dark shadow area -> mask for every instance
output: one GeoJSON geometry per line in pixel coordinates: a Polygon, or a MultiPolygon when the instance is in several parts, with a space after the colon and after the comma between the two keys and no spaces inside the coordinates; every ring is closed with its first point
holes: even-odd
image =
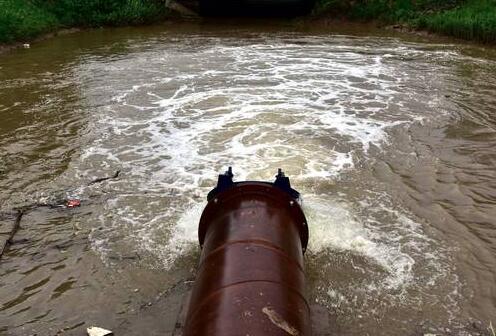
{"type": "Polygon", "coordinates": [[[199,0],[199,11],[202,16],[215,17],[290,17],[294,17],[307,15],[311,12],[315,4],[315,0],[230,0],[199,0]]]}

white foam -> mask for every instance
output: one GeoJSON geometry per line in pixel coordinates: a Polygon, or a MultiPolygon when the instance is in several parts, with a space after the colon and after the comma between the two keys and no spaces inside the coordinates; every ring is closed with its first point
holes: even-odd
{"type": "MultiPolygon", "coordinates": [[[[215,48],[201,49],[185,68],[173,69],[174,65],[184,59],[184,55],[171,53],[166,57],[157,60],[161,67],[171,64],[170,72],[154,78],[154,83],[138,77],[125,92],[115,92],[110,113],[101,120],[101,125],[119,137],[129,137],[139,134],[143,138],[135,144],[128,144],[126,152],[148,158],[141,163],[119,160],[114,146],[100,142],[83,154],[84,158],[97,154],[108,155],[110,159],[132,167],[137,174],[153,174],[157,182],[161,176],[185,176],[165,183],[163,187],[197,188],[190,182],[213,176],[225,165],[235,164],[240,178],[265,175],[266,171],[279,165],[292,167],[299,176],[310,178],[337,176],[342,171],[352,168],[354,151],[367,152],[371,143],[380,146],[387,138],[386,128],[413,120],[409,113],[404,113],[403,120],[388,120],[382,115],[391,103],[390,96],[396,89],[397,82],[377,79],[379,75],[387,74],[394,71],[381,61],[381,56],[373,55],[366,57],[352,50],[344,54],[326,45],[322,39],[312,37],[307,42],[305,56],[301,55],[301,46],[292,40],[268,41],[258,44],[235,46],[222,44],[222,40],[212,38],[215,48]],[[133,99],[148,95],[146,105],[138,106],[133,99]],[[320,143],[320,139],[330,136],[339,137],[328,144],[320,143]],[[119,109],[135,109],[135,114],[120,115],[119,109]],[[348,81],[348,76],[359,78],[364,87],[348,81]],[[344,150],[335,150],[335,141],[346,143],[344,150]],[[274,156],[282,151],[286,153],[281,159],[274,156]],[[171,156],[170,160],[159,160],[165,154],[171,156]],[[365,107],[357,112],[355,105],[365,107]]],[[[127,59],[115,60],[110,74],[117,69],[142,67],[141,61],[131,62],[127,59]]],[[[154,55],[143,55],[148,61],[154,55]]]]}
{"type": "Polygon", "coordinates": [[[193,249],[198,248],[198,225],[201,214],[207,202],[199,202],[186,209],[180,217],[173,229],[162,250],[161,257],[162,261],[167,265],[171,265],[177,256],[186,254],[193,249]]]}
{"type": "MultiPolygon", "coordinates": [[[[371,218],[362,218],[353,214],[353,210],[344,203],[336,201],[320,197],[305,197],[304,210],[307,217],[311,233],[309,245],[309,250],[313,253],[318,254],[330,249],[336,251],[348,251],[366,257],[369,261],[381,267],[387,276],[374,286],[379,287],[400,289],[407,287],[414,276],[412,270],[416,260],[408,254],[410,252],[402,250],[402,243],[396,240],[397,237],[404,237],[403,221],[412,221],[403,215],[399,218],[394,218],[386,232],[361,221],[371,221],[371,218]]],[[[420,227],[416,226],[413,229],[422,242],[424,238],[420,227]]]]}
{"type": "MultiPolygon", "coordinates": [[[[358,204],[351,205],[322,190],[368,160],[372,146],[378,151],[389,142],[389,130],[430,117],[427,113],[438,103],[429,91],[403,92],[410,79],[409,67],[398,61],[406,57],[418,57],[426,52],[414,46],[399,48],[394,40],[377,50],[367,38],[354,43],[347,37],[323,37],[261,36],[252,41],[190,36],[186,39],[168,40],[144,51],[106,61],[85,63],[80,72],[100,73],[101,83],[93,82],[84,90],[90,103],[103,95],[109,95],[109,102],[95,114],[94,140],[81,157],[80,169],[97,169],[102,161],[126,171],[126,181],[118,186],[122,195],[116,198],[126,205],[106,207],[115,217],[102,219],[108,230],[93,237],[102,251],[113,248],[112,241],[106,238],[114,232],[127,232],[126,238],[157,257],[165,269],[169,269],[177,258],[189,253],[197,241],[197,225],[204,203],[199,201],[215,183],[216,176],[228,166],[233,165],[237,180],[252,179],[271,180],[278,167],[283,167],[293,183],[305,196],[305,207],[311,231],[310,251],[345,251],[362,256],[383,270],[385,276],[367,285],[380,291],[401,290],[413,285],[418,278],[414,265],[419,261],[442,269],[442,262],[421,227],[404,212],[391,209],[391,203],[375,203],[375,195],[368,195],[358,204]],[[138,200],[164,194],[164,199],[153,206],[125,199],[138,189],[149,191],[138,200]],[[119,87],[107,87],[108,79],[121,83],[119,87]],[[374,219],[374,212],[381,214],[386,220],[374,219]],[[122,75],[123,70],[134,75],[122,75]],[[162,56],[167,47],[167,57],[162,56]]],[[[414,82],[422,82],[419,78],[430,74],[413,69],[414,82]]],[[[329,284],[329,295],[340,296],[329,284]]],[[[435,109],[437,115],[443,109],[435,109]]]]}

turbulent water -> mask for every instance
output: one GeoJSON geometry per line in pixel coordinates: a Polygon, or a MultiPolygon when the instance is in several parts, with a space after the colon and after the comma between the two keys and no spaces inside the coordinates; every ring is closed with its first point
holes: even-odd
{"type": "Polygon", "coordinates": [[[461,335],[482,333],[492,318],[496,323],[496,151],[496,64],[494,52],[475,47],[386,36],[318,31],[306,32],[231,26],[225,27],[189,26],[185,29],[159,28],[87,32],[58,38],[28,49],[0,56],[0,200],[3,228],[14,218],[8,211],[16,206],[76,197],[82,200],[81,208],[71,210],[38,208],[24,216],[19,234],[0,264],[0,331],[8,335],[76,333],[94,323],[132,335],[136,325],[145,324],[149,334],[171,332],[180,302],[194,274],[198,253],[196,228],[208,192],[215,184],[218,173],[233,165],[236,180],[272,180],[278,168],[283,168],[301,195],[311,231],[306,260],[309,300],[316,311],[314,335],[413,335],[427,333],[461,335]],[[89,180],[110,175],[120,169],[120,178],[88,186],[89,180]]]}

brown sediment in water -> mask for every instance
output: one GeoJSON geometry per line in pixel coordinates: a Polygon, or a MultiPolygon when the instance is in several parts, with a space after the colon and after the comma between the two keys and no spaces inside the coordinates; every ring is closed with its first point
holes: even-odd
{"type": "MultiPolygon", "coordinates": [[[[418,36],[424,38],[435,38],[436,40],[455,41],[462,43],[468,41],[452,37],[423,30],[416,29],[411,26],[402,24],[386,25],[379,21],[358,22],[341,17],[330,16],[327,14],[314,15],[292,19],[283,20],[291,26],[293,26],[297,29],[312,30],[329,30],[330,32],[338,30],[364,30],[392,32],[404,35],[418,36]]],[[[65,28],[43,34],[36,38],[9,44],[0,44],[0,54],[20,48],[26,48],[26,43],[29,47],[33,44],[59,36],[90,29],[101,29],[103,28],[90,28],[74,27],[72,28],[65,28]]],[[[212,22],[213,19],[197,17],[190,15],[182,16],[171,13],[170,17],[162,24],[167,25],[172,23],[181,24],[195,22],[212,22]]],[[[238,21],[238,19],[231,19],[227,17],[225,18],[217,18],[214,20],[219,20],[219,24],[222,25],[226,22],[238,21]]],[[[251,19],[241,18],[241,22],[258,21],[255,18],[251,19]]],[[[275,18],[274,22],[281,22],[281,19],[275,18]]],[[[102,27],[105,29],[114,29],[114,27],[102,27]]],[[[479,42],[471,42],[475,44],[482,44],[479,42]]]]}
{"type": "Polygon", "coordinates": [[[199,255],[196,233],[202,201],[215,182],[216,173],[230,163],[248,179],[270,180],[275,169],[283,166],[302,195],[311,237],[305,264],[316,334],[379,335],[444,335],[483,334],[496,309],[494,303],[496,261],[494,257],[494,170],[496,55],[492,49],[354,26],[330,28],[295,26],[294,22],[264,23],[233,22],[221,24],[204,21],[178,25],[90,30],[57,37],[34,44],[30,50],[17,50],[1,55],[0,98],[1,211],[71,195],[93,200],[71,211],[41,208],[24,215],[22,227],[0,264],[0,314],[5,317],[0,324],[0,332],[16,335],[53,333],[54,329],[76,334],[93,324],[128,335],[172,332],[185,294],[190,290],[199,255]],[[123,172],[119,179],[88,186],[88,181],[113,174],[120,168],[123,172]]]}

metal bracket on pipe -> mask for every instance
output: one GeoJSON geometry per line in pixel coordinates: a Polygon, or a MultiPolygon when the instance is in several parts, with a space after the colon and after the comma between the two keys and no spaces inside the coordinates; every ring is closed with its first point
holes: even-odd
{"type": "MultiPolygon", "coordinates": [[[[233,176],[232,167],[228,167],[228,170],[223,174],[219,174],[218,179],[217,186],[208,193],[207,200],[209,201],[216,197],[220,193],[224,191],[229,189],[237,184],[246,182],[233,182],[233,176]]],[[[294,199],[298,201],[300,198],[300,193],[291,187],[289,177],[285,176],[285,175],[281,168],[279,168],[278,173],[274,182],[260,182],[272,185],[280,189],[290,195],[294,199]]]]}

